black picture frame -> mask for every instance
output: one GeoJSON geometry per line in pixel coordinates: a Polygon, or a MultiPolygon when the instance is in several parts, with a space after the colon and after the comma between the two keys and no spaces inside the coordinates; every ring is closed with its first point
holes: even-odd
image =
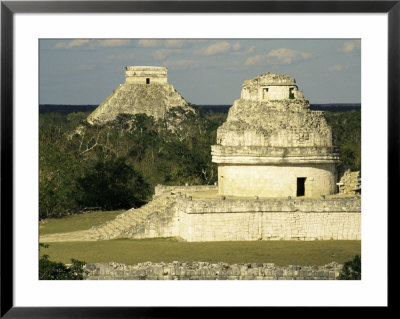
{"type": "MultiPolygon", "coordinates": [[[[125,307],[121,308],[101,307],[15,307],[13,301],[13,207],[13,52],[13,21],[15,13],[119,13],[123,12],[150,13],[160,12],[165,13],[210,13],[237,12],[254,13],[258,12],[275,13],[388,13],[388,161],[388,220],[394,214],[399,212],[397,189],[399,181],[399,119],[400,65],[399,61],[400,51],[400,0],[394,1],[1,1],[1,282],[1,317],[10,318],[163,318],[174,318],[198,315],[212,310],[215,316],[226,314],[226,308],[207,308],[195,309],[188,307],[153,308],[135,307],[125,307]]],[[[235,314],[248,316],[251,309],[243,308],[235,309],[235,314]]],[[[297,315],[308,310],[301,308],[295,310],[297,315]]],[[[382,307],[389,310],[392,298],[388,297],[388,307],[382,307]]],[[[390,243],[390,229],[388,229],[388,248],[390,243]]],[[[395,223],[388,221],[389,228],[395,223]]]]}

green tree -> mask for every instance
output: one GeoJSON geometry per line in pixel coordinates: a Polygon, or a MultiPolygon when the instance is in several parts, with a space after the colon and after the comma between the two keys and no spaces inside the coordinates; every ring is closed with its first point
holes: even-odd
{"type": "Polygon", "coordinates": [[[361,112],[357,111],[349,111],[347,112],[324,112],[328,125],[332,128],[334,135],[333,143],[340,147],[341,162],[340,165],[347,164],[352,171],[361,171],[361,112]]]}
{"type": "Polygon", "coordinates": [[[361,258],[358,254],[353,259],[353,260],[345,262],[341,272],[338,278],[340,280],[361,280],[361,258]]]}
{"type": "Polygon", "coordinates": [[[121,114],[112,122],[105,125],[89,125],[83,121],[89,113],[73,113],[66,115],[55,113],[40,114],[39,157],[39,204],[40,218],[59,216],[68,213],[78,212],[82,207],[100,207],[107,209],[129,208],[145,202],[157,184],[211,184],[215,182],[217,175],[216,165],[211,162],[210,146],[215,143],[217,129],[227,117],[225,113],[215,113],[196,108],[196,113],[179,107],[168,110],[165,120],[155,121],[153,117],[142,114],[121,114]]]}
{"type": "Polygon", "coordinates": [[[66,136],[68,126],[65,117],[55,112],[55,116],[44,116],[40,122],[39,147],[39,209],[40,217],[43,218],[63,214],[68,210],[70,211],[76,209],[75,201],[73,197],[75,186],[75,180],[85,168],[85,164],[79,162],[78,154],[75,150],[76,146],[73,141],[69,140],[66,136]]]}
{"type": "MultiPolygon", "coordinates": [[[[73,259],[71,259],[72,265],[68,266],[60,262],[55,262],[50,260],[48,255],[44,254],[39,260],[39,279],[42,280],[84,280],[84,275],[88,272],[83,269],[86,262],[73,259]]],[[[46,244],[40,243],[40,247],[47,248],[50,246],[46,244]]]]}
{"type": "Polygon", "coordinates": [[[105,210],[130,208],[140,206],[145,203],[150,192],[149,185],[145,182],[140,174],[125,163],[124,159],[118,159],[116,160],[110,160],[103,162],[99,162],[82,177],[77,179],[77,201],[80,206],[99,207],[105,210]]]}

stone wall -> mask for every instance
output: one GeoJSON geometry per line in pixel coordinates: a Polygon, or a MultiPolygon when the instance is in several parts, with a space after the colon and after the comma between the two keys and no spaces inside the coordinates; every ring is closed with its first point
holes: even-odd
{"type": "Polygon", "coordinates": [[[167,67],[157,67],[135,66],[129,66],[125,68],[126,83],[133,84],[167,84],[167,67]],[[149,79],[149,83],[147,83],[146,79],[149,79]]]}
{"type": "Polygon", "coordinates": [[[298,91],[298,89],[296,85],[287,86],[287,85],[280,86],[276,85],[263,85],[257,88],[247,87],[242,90],[241,95],[241,99],[254,100],[282,100],[290,98],[290,93],[294,94],[293,95],[292,99],[299,99],[303,98],[302,91],[298,91]]]}
{"type": "Polygon", "coordinates": [[[169,237],[179,237],[179,216],[176,212],[174,205],[176,203],[172,203],[161,211],[156,211],[152,213],[142,222],[130,227],[128,227],[118,236],[121,238],[128,238],[141,239],[146,238],[169,237]]]}
{"type": "Polygon", "coordinates": [[[291,98],[302,98],[302,92],[298,90],[295,79],[289,76],[271,73],[265,73],[251,80],[245,80],[242,87],[241,99],[256,100],[281,100],[290,98],[290,92],[294,95],[291,98]]]}
{"type": "Polygon", "coordinates": [[[155,192],[154,196],[158,196],[162,194],[171,193],[175,194],[191,192],[214,191],[218,190],[218,186],[212,185],[203,185],[183,186],[167,186],[159,184],[155,188],[155,192]]]}
{"type": "Polygon", "coordinates": [[[260,199],[216,199],[192,200],[191,197],[172,192],[174,197],[173,203],[167,209],[153,214],[143,223],[125,230],[122,237],[135,239],[161,237],[177,237],[190,242],[213,241],[290,240],[361,240],[361,204],[360,197],[331,198],[260,199]]]}
{"type": "Polygon", "coordinates": [[[352,171],[349,170],[345,171],[338,184],[339,188],[339,193],[342,194],[349,194],[353,195],[362,193],[361,192],[361,181],[360,172],[358,171],[350,172],[352,171]]]}
{"type": "Polygon", "coordinates": [[[322,111],[309,111],[309,104],[295,100],[256,102],[258,101],[250,102],[247,100],[236,100],[233,105],[229,110],[227,120],[217,129],[217,144],[228,146],[301,147],[332,146],[332,130],[327,124],[322,111]]]}
{"type": "Polygon", "coordinates": [[[264,198],[242,199],[244,198],[218,196],[215,186],[187,186],[169,187],[159,185],[156,189],[156,193],[152,201],[137,209],[131,209],[119,215],[114,219],[90,229],[66,233],[44,235],[39,237],[41,242],[86,241],[104,240],[122,238],[139,239],[143,238],[174,237],[191,242],[214,241],[294,240],[361,240],[361,196],[346,197],[342,196],[334,196],[323,198],[264,198]]]}
{"type": "Polygon", "coordinates": [[[89,272],[85,280],[332,280],[337,279],[343,266],[334,262],[321,266],[303,266],[297,265],[281,266],[277,266],[272,263],[266,263],[260,264],[254,263],[232,264],[220,263],[214,264],[206,262],[176,262],[169,263],[154,263],[148,262],[135,265],[127,265],[115,263],[99,263],[86,265],[86,270],[89,272]]]}
{"type": "Polygon", "coordinates": [[[285,197],[289,196],[296,197],[297,193],[297,178],[306,178],[304,188],[306,197],[334,194],[336,190],[336,183],[335,164],[282,165],[249,165],[219,164],[218,169],[218,177],[219,193],[228,196],[238,196],[281,197],[285,197]]]}
{"type": "Polygon", "coordinates": [[[179,214],[179,236],[188,241],[229,241],[252,240],[361,240],[361,225],[360,202],[359,198],[328,199],[298,199],[290,200],[286,199],[264,200],[231,200],[197,201],[180,200],[176,208],[179,214]]]}

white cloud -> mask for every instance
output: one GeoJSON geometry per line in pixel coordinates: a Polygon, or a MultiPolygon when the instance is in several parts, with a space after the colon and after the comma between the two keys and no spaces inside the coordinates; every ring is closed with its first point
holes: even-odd
{"type": "Polygon", "coordinates": [[[207,60],[207,61],[196,59],[181,59],[179,60],[166,60],[162,62],[162,65],[167,67],[169,69],[177,70],[188,69],[192,69],[202,67],[211,67],[215,66],[215,61],[211,61],[207,60]]]}
{"type": "Polygon", "coordinates": [[[346,70],[352,67],[351,65],[347,65],[338,64],[331,66],[329,69],[329,71],[337,72],[339,71],[346,70]]]}
{"type": "Polygon", "coordinates": [[[280,49],[273,50],[269,52],[265,55],[258,55],[250,57],[245,61],[245,65],[273,64],[274,65],[286,65],[290,64],[311,58],[313,55],[310,53],[298,51],[286,48],[278,48],[280,49]]]}
{"type": "MultiPolygon", "coordinates": [[[[100,40],[92,39],[73,39],[75,40],[64,41],[56,43],[52,48],[59,49],[69,49],[79,47],[97,48],[98,47],[110,47],[127,46],[131,44],[131,40],[125,39],[104,39],[100,40]]],[[[164,47],[170,49],[177,48],[181,48],[187,44],[192,43],[206,42],[202,39],[196,40],[174,39],[161,40],[157,39],[141,39],[137,42],[139,47],[149,48],[164,47]]]]}
{"type": "Polygon", "coordinates": [[[167,48],[178,48],[183,47],[185,42],[184,40],[176,39],[169,39],[164,42],[164,46],[167,48]]]}
{"type": "Polygon", "coordinates": [[[57,49],[68,49],[81,46],[89,43],[90,41],[91,40],[83,39],[77,39],[75,40],[74,40],[66,42],[59,42],[54,45],[54,48],[57,49]]]}
{"type": "Polygon", "coordinates": [[[113,47],[122,46],[126,46],[130,44],[130,40],[120,39],[110,39],[106,40],[96,40],[95,45],[99,47],[113,47]]]}
{"type": "Polygon", "coordinates": [[[180,69],[185,69],[194,68],[198,66],[199,64],[199,62],[195,60],[189,59],[182,59],[180,60],[167,60],[163,62],[163,66],[164,65],[169,69],[177,70],[180,69]]]}
{"type": "Polygon", "coordinates": [[[343,45],[343,47],[339,50],[342,52],[346,53],[350,53],[355,51],[361,48],[361,41],[359,40],[355,40],[351,41],[346,41],[343,45]]]}
{"type": "Polygon", "coordinates": [[[231,44],[227,42],[218,42],[216,43],[211,45],[203,49],[202,54],[205,55],[210,56],[208,55],[213,55],[226,52],[227,51],[231,49],[231,44]]]}
{"type": "Polygon", "coordinates": [[[121,61],[131,60],[135,57],[134,53],[126,53],[128,54],[111,55],[106,58],[107,61],[111,62],[116,61],[120,62],[121,61]]]}
{"type": "Polygon", "coordinates": [[[130,40],[120,39],[95,40],[83,39],[73,39],[75,40],[59,42],[55,44],[53,48],[58,49],[70,49],[78,47],[83,47],[83,46],[91,48],[104,47],[111,47],[126,46],[130,44],[130,40]]]}
{"type": "Polygon", "coordinates": [[[239,50],[235,52],[231,53],[234,55],[244,55],[253,53],[255,49],[255,46],[252,46],[250,47],[246,50],[239,50]]]}
{"type": "Polygon", "coordinates": [[[239,43],[235,43],[235,45],[234,43],[232,47],[234,51],[236,51],[240,50],[241,46],[239,43]]]}
{"type": "Polygon", "coordinates": [[[171,55],[176,55],[181,53],[183,51],[179,49],[161,49],[154,51],[152,54],[152,56],[156,59],[162,60],[171,55]]]}
{"type": "Polygon", "coordinates": [[[224,41],[220,42],[218,42],[203,48],[195,53],[199,55],[203,55],[208,56],[225,53],[229,51],[236,51],[240,49],[240,44],[238,43],[232,44],[228,42],[224,41]]]}
{"type": "Polygon", "coordinates": [[[246,59],[245,64],[246,65],[256,65],[264,63],[268,63],[266,61],[266,57],[261,55],[256,55],[251,57],[250,57],[246,59]]]}
{"type": "Polygon", "coordinates": [[[138,46],[143,47],[149,48],[150,47],[156,47],[160,45],[160,41],[153,39],[142,39],[138,41],[138,46]]]}
{"type": "Polygon", "coordinates": [[[279,49],[270,51],[266,56],[270,64],[289,64],[312,57],[312,54],[305,52],[298,51],[285,48],[281,48],[279,49]]]}

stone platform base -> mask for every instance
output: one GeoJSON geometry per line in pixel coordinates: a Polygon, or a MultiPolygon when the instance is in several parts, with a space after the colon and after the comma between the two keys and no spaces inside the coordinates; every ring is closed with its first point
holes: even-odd
{"type": "Polygon", "coordinates": [[[59,234],[53,234],[40,237],[40,242],[105,240],[123,238],[135,239],[165,237],[174,237],[191,242],[216,241],[292,240],[361,240],[361,196],[339,196],[333,195],[323,198],[319,197],[283,198],[256,198],[222,197],[218,195],[218,190],[216,186],[157,186],[153,200],[140,208],[129,210],[119,215],[114,219],[104,224],[85,231],[59,234]]]}
{"type": "Polygon", "coordinates": [[[220,263],[214,264],[206,262],[180,262],[176,261],[171,263],[154,263],[148,262],[135,265],[127,265],[116,263],[99,263],[86,265],[87,275],[85,280],[333,280],[337,279],[343,266],[334,262],[323,266],[303,266],[297,265],[281,266],[277,266],[272,263],[254,263],[232,264],[220,263]]]}
{"type": "Polygon", "coordinates": [[[213,241],[243,241],[266,240],[361,240],[361,198],[357,196],[333,196],[310,198],[254,198],[222,197],[218,196],[217,188],[212,186],[194,187],[169,187],[161,186],[156,188],[156,196],[162,196],[174,197],[174,204],[169,211],[162,213],[147,221],[138,228],[127,230],[125,234],[129,238],[174,237],[179,237],[190,242],[213,241]]]}

